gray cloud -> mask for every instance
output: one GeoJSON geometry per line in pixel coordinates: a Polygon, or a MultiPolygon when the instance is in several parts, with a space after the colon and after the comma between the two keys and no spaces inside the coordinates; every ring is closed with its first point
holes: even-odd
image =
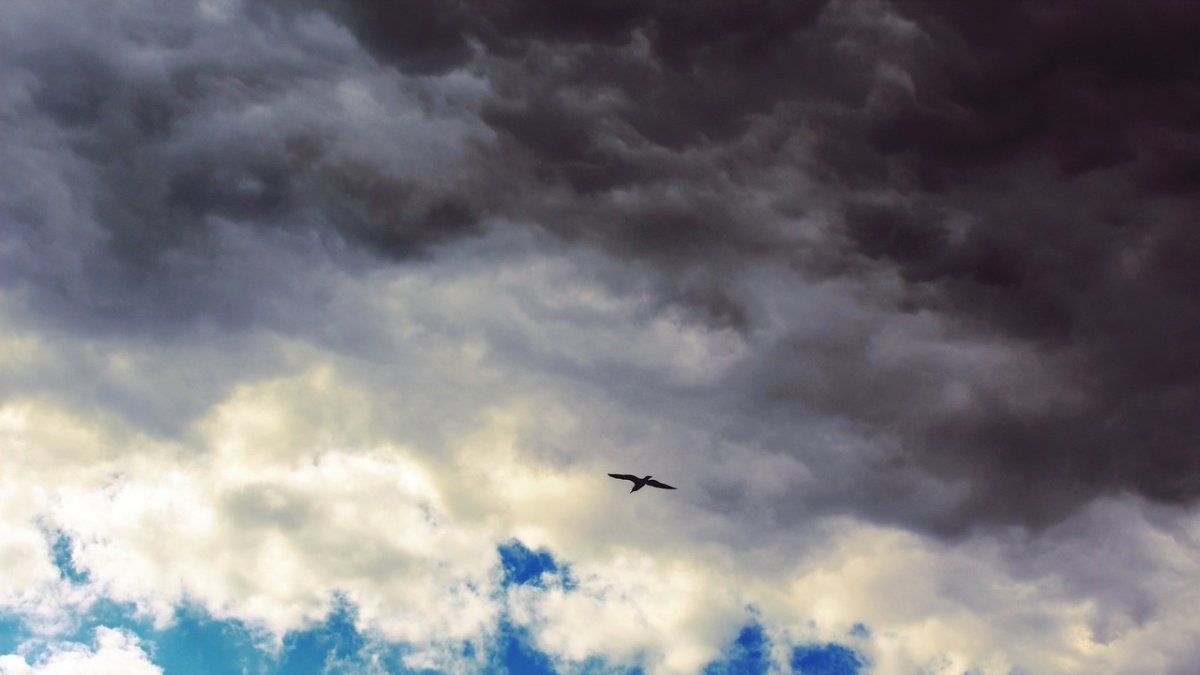
{"type": "MultiPolygon", "coordinates": [[[[829,485],[787,491],[770,507],[782,514],[838,509],[953,535],[1002,522],[1044,527],[1099,495],[1125,490],[1170,503],[1191,502],[1200,486],[1194,446],[1200,362],[1188,348],[1198,340],[1194,215],[1197,141],[1193,122],[1197,13],[1182,5],[971,4],[934,2],[690,3],[345,3],[249,3],[244,16],[202,19],[186,5],[151,19],[86,10],[75,28],[18,8],[6,16],[6,162],[4,284],[29,292],[42,312],[84,330],[136,335],[185,330],[207,320],[228,328],[300,325],[299,307],[321,299],[294,284],[296,265],[419,264],[501,222],[532,228],[614,259],[598,273],[616,291],[649,294],[648,311],[676,311],[710,331],[732,329],[750,347],[724,383],[682,387],[688,406],[731,411],[713,430],[721,440],[798,458],[829,485]],[[840,456],[800,440],[816,417],[854,439],[840,456]]],[[[609,373],[603,383],[618,390],[628,383],[609,373]]]]}
{"type": "Polygon", "coordinates": [[[922,438],[939,465],[958,464],[974,480],[984,516],[997,506],[1023,512],[1027,519],[1054,518],[1082,498],[1108,490],[1130,490],[1172,503],[1196,498],[1198,466],[1190,449],[1200,430],[1186,410],[1196,403],[1198,369],[1185,347],[1195,335],[1193,279],[1171,260],[1197,245],[1186,224],[1197,203],[1176,190],[1186,174],[1176,154],[1162,152],[1162,139],[1171,138],[1188,148],[1195,128],[1177,115],[1193,95],[1185,80],[1197,68],[1198,50],[1183,36],[1197,25],[1200,15],[1170,2],[1138,10],[1107,2],[1087,10],[1064,3],[1034,8],[997,5],[964,12],[948,3],[899,3],[899,11],[919,26],[925,37],[906,69],[909,89],[892,92],[885,103],[831,120],[823,152],[849,161],[849,171],[832,171],[831,182],[851,185],[843,214],[850,240],[870,259],[896,266],[911,287],[936,292],[936,311],[1049,353],[1081,400],[1071,405],[1016,412],[1006,405],[987,404],[937,426],[922,438]]]}
{"type": "Polygon", "coordinates": [[[347,248],[364,245],[397,259],[419,258],[440,241],[478,233],[479,219],[474,204],[421,165],[453,163],[471,129],[437,121],[419,110],[446,103],[402,82],[381,93],[385,103],[358,94],[375,75],[340,28],[319,18],[274,24],[269,17],[204,16],[200,6],[174,5],[152,16],[85,6],[77,23],[65,25],[22,5],[8,9],[6,120],[11,132],[4,172],[13,189],[5,195],[6,282],[34,291],[46,312],[116,330],[161,330],[209,320],[234,329],[270,314],[270,294],[285,291],[290,282],[273,277],[270,251],[257,248],[259,243],[336,258],[347,248]],[[406,125],[372,124],[355,141],[410,158],[404,169],[361,158],[359,149],[347,145],[347,119],[389,102],[412,109],[406,125]]]}
{"type": "MultiPolygon", "coordinates": [[[[904,282],[898,297],[873,293],[881,312],[932,311],[961,335],[1033,354],[1027,365],[1048,372],[1001,391],[982,379],[969,380],[973,401],[952,414],[921,408],[929,362],[879,369],[866,364],[874,326],[765,351],[763,379],[744,382],[742,393],[800,409],[818,408],[895,437],[902,448],[888,466],[970,483],[969,495],[950,512],[916,519],[950,532],[985,522],[1051,523],[1093,495],[1124,489],[1171,502],[1192,500],[1200,483],[1194,454],[1197,369],[1185,346],[1195,340],[1194,280],[1183,263],[1197,244],[1187,224],[1196,207],[1185,187],[1193,178],[1194,125],[1182,114],[1195,94],[1185,82],[1198,66],[1191,35],[1200,15],[1173,2],[1135,9],[1108,2],[1092,10],[1065,3],[1041,6],[850,3],[689,7],[683,17],[671,3],[610,6],[577,14],[520,3],[499,9],[460,7],[441,23],[481,46],[473,61],[497,88],[481,117],[498,133],[508,167],[523,158],[525,174],[499,209],[661,271],[664,297],[698,308],[711,320],[753,332],[755,291],[736,287],[748,268],[786,260],[805,273],[853,277],[865,270],[893,270],[904,282]],[[823,190],[833,198],[798,211],[831,221],[814,246],[804,247],[787,202],[823,190]],[[795,188],[770,184],[766,207],[748,206],[748,197],[777,171],[794,167],[795,188]],[[789,368],[787,351],[819,363],[815,377],[789,368]]],[[[372,17],[363,42],[380,58],[411,71],[409,62],[385,48],[388,21],[402,22],[403,11],[355,2],[354,16],[372,17]]],[[[445,66],[469,64],[461,49],[445,66]]]]}

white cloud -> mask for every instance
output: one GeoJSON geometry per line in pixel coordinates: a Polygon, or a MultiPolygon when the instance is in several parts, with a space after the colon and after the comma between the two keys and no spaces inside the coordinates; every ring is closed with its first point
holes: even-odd
{"type": "MultiPolygon", "coordinates": [[[[839,641],[861,650],[881,673],[1029,670],[1033,672],[1137,672],[1140,663],[1168,673],[1194,661],[1197,530],[1195,516],[1151,508],[1134,499],[1106,501],[1040,537],[985,532],[952,544],[849,517],[779,508],[779,499],[828,487],[830,472],[850,449],[861,462],[876,441],[818,415],[796,422],[811,452],[774,453],[754,434],[733,435],[722,418],[723,382],[748,367],[745,338],[648,313],[636,290],[613,291],[603,262],[565,249],[532,257],[526,242],[503,231],[446,254],[446,265],[352,274],[326,268],[310,278],[320,318],[292,322],[288,331],[259,327],[210,344],[180,340],[151,349],[119,337],[82,339],[13,322],[0,356],[21,381],[0,404],[3,539],[0,584],[6,608],[60,618],[101,595],[135,603],[164,625],[183,598],[278,635],[321,620],[335,592],[358,604],[360,627],[415,646],[408,663],[471,672],[458,646],[467,639],[485,649],[504,610],[563,668],[595,654],[615,664],[643,663],[653,673],[688,673],[715,657],[757,607],[757,617],[778,644],[839,641]],[[500,594],[495,545],[513,536],[570,564],[578,587],[516,588],[500,594]],[[58,579],[45,539],[47,529],[65,531],[90,582],[78,587],[58,579]],[[128,401],[191,400],[175,409],[178,433],[150,430],[128,401]],[[680,486],[679,492],[631,494],[603,473],[642,469],[680,486]],[[849,635],[856,622],[871,628],[870,639],[849,635]],[[205,396],[182,395],[196,381],[205,382],[205,396]]],[[[872,354],[883,363],[908,362],[948,346],[936,328],[918,321],[879,337],[872,354]]],[[[121,634],[106,633],[95,649],[72,648],[45,662],[5,661],[12,673],[93,659],[139,658],[140,649],[121,634]]],[[[1001,347],[936,358],[968,376],[981,362],[1000,370],[1012,367],[1001,347]]],[[[281,251],[277,265],[301,264],[300,253],[281,251]]]]}
{"type": "Polygon", "coordinates": [[[537,647],[568,664],[600,653],[617,665],[644,665],[650,672],[673,673],[692,673],[719,655],[719,646],[735,633],[746,619],[746,606],[739,596],[740,589],[717,570],[691,559],[650,556],[633,551],[614,551],[605,558],[573,566],[572,573],[577,585],[568,590],[561,584],[551,584],[547,588],[519,587],[509,590],[509,604],[515,624],[530,627],[537,647]]]}
{"type": "Polygon", "coordinates": [[[161,675],[163,670],[149,661],[136,636],[121,630],[100,626],[95,632],[94,642],[92,646],[75,643],[52,643],[46,653],[37,657],[32,664],[24,657],[16,654],[0,656],[0,675],[161,675]]]}

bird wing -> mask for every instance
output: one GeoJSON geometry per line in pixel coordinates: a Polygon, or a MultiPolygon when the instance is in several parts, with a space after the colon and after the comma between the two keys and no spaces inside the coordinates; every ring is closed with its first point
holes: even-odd
{"type": "Polygon", "coordinates": [[[666,484],[665,484],[653,479],[647,480],[647,485],[663,489],[678,489],[674,487],[666,484]]]}
{"type": "Polygon", "coordinates": [[[638,477],[626,474],[621,474],[609,473],[608,475],[613,478],[632,481],[636,483],[641,479],[638,477]]]}

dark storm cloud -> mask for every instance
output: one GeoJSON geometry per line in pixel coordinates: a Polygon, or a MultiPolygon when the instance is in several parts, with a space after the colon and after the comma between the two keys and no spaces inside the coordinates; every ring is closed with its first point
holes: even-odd
{"type": "Polygon", "coordinates": [[[980,339],[1009,341],[1040,354],[1052,384],[1083,398],[1066,405],[1025,406],[982,393],[967,410],[921,419],[919,372],[876,372],[862,365],[869,335],[840,336],[819,357],[843,387],[825,387],[818,399],[793,394],[808,383],[766,376],[768,399],[827,409],[882,431],[903,428],[903,463],[951,480],[966,478],[973,488],[958,510],[932,519],[939,529],[956,530],[981,520],[1048,523],[1093,495],[1123,489],[1166,501],[1192,500],[1200,491],[1199,359],[1191,348],[1200,338],[1200,237],[1195,234],[1200,54],[1195,42],[1200,12],[1187,3],[930,3],[607,3],[581,6],[537,3],[432,4],[338,3],[372,53],[404,70],[423,72],[467,64],[471,43],[498,96],[482,110],[525,184],[501,207],[569,238],[588,240],[624,257],[649,261],[665,273],[664,292],[720,321],[751,330],[753,312],[728,282],[749,266],[789,257],[802,271],[812,256],[786,227],[786,191],[763,212],[739,203],[771,167],[791,167],[832,196],[833,238],[817,248],[824,272],[895,268],[907,289],[894,310],[929,309],[980,339]],[[773,123],[784,129],[771,145],[755,144],[752,136],[773,123]],[[416,25],[430,27],[422,41],[403,40],[416,25]],[[802,152],[785,147],[798,136],[811,141],[802,152]]]}
{"type": "MultiPolygon", "coordinates": [[[[530,220],[565,237],[589,240],[625,257],[640,258],[699,277],[720,274],[733,253],[746,249],[762,254],[782,237],[761,232],[769,224],[751,225],[745,209],[732,202],[738,192],[753,188],[754,175],[773,150],[736,149],[757,116],[769,115],[777,105],[810,97],[857,104],[869,93],[870,78],[863,68],[848,67],[858,56],[838,51],[834,43],[843,37],[821,21],[825,2],[669,3],[617,2],[573,3],[435,3],[314,2],[351,26],[372,55],[406,73],[431,73],[426,64],[440,64],[440,69],[466,66],[486,76],[496,95],[482,104],[481,117],[498,135],[486,173],[494,187],[488,190],[493,212],[517,220],[530,220]],[[425,25],[438,27],[421,40],[407,41],[408,32],[425,25]],[[472,54],[458,48],[463,43],[476,45],[472,54]],[[725,157],[713,153],[730,145],[725,157]]],[[[672,289],[669,294],[710,296],[712,306],[728,306],[715,282],[706,289],[672,289]]]]}
{"type": "MultiPolygon", "coordinates": [[[[828,415],[900,444],[895,454],[856,467],[827,499],[868,515],[958,533],[980,522],[1050,523],[1093,496],[1122,489],[1171,502],[1191,501],[1200,491],[1199,358],[1191,347],[1200,339],[1200,238],[1194,228],[1200,144],[1197,132],[1200,11],[1185,3],[731,2],[313,2],[257,2],[215,42],[187,15],[106,24],[105,37],[44,22],[37,38],[8,43],[5,60],[29,95],[9,107],[39,122],[24,138],[58,138],[68,153],[47,160],[30,140],[21,161],[73,180],[71,212],[55,222],[42,187],[9,193],[5,216],[28,255],[0,277],[35,282],[98,314],[180,320],[207,312],[232,325],[253,321],[264,309],[221,272],[238,267],[227,233],[245,228],[271,240],[336,249],[345,241],[396,262],[428,255],[438,245],[478,233],[488,217],[532,226],[598,248],[648,274],[661,302],[684,307],[711,324],[735,327],[757,348],[753,363],[733,382],[740,424],[772,450],[793,451],[792,421],[801,410],[828,415]],[[317,109],[307,118],[291,109],[255,126],[252,110],[327,92],[347,75],[374,72],[382,63],[424,102],[443,76],[462,70],[487,82],[487,95],[456,110],[426,108],[427,118],[465,116],[486,130],[467,155],[429,160],[460,169],[432,179],[347,150],[338,139],[387,143],[386,133],[317,109]],[[1032,405],[964,366],[970,404],[934,410],[947,383],[928,374],[942,356],[880,366],[869,355],[886,324],[935,316],[955,338],[1029,353],[1032,405]],[[788,299],[753,287],[754,274],[779,268],[801,281],[855,284],[872,321],[829,315],[830,326],[814,336],[807,316],[772,313],[788,299]],[[921,476],[970,485],[964,499],[936,512],[921,489],[921,476]],[[156,71],[127,56],[148,43],[167,56],[156,71]],[[765,330],[769,317],[788,324],[782,335],[765,330]]],[[[260,275],[244,271],[241,283],[253,288],[260,275]]]]}
{"type": "MultiPolygon", "coordinates": [[[[479,232],[477,207],[452,185],[423,181],[417,170],[405,175],[337,147],[346,136],[338,130],[338,83],[370,71],[335,25],[313,21],[302,25],[267,15],[203,21],[197,8],[183,4],[152,14],[83,8],[77,24],[67,25],[21,7],[11,8],[5,62],[11,76],[5,104],[8,128],[6,230],[15,252],[3,277],[36,291],[43,310],[122,330],[172,327],[201,317],[228,326],[246,325],[269,308],[260,294],[239,291],[237,285],[268,291],[271,264],[237,257],[257,247],[250,240],[264,237],[283,249],[314,248],[337,251],[346,240],[399,260],[422,257],[433,244],[479,232]]],[[[384,137],[376,145],[404,142],[384,137]]]]}
{"type": "Polygon", "coordinates": [[[920,437],[934,470],[973,476],[979,513],[1016,512],[1028,519],[1052,519],[1080,498],[1105,490],[1130,490],[1165,501],[1190,501],[1200,494],[1200,425],[1189,411],[1200,402],[1200,364],[1190,347],[1200,335],[1195,267],[1200,244],[1193,225],[1200,203],[1180,187],[1195,178],[1182,158],[1197,139],[1195,119],[1200,53],[1190,36],[1200,25],[1200,11],[1184,4],[1063,3],[900,3],[897,8],[927,35],[908,64],[911,92],[893,92],[884,105],[827,120],[824,154],[849,159],[847,170],[830,163],[830,187],[849,186],[843,212],[847,235],[864,256],[894,264],[914,288],[937,288],[940,311],[1057,354],[1085,400],[1076,407],[1019,412],[996,402],[936,425],[920,437]]]}

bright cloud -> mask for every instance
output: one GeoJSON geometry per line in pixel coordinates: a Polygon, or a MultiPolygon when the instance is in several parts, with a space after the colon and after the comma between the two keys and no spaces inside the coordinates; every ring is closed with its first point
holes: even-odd
{"type": "Polygon", "coordinates": [[[74,643],[54,645],[47,654],[35,659],[32,664],[19,655],[12,654],[0,656],[0,673],[7,675],[72,675],[80,673],[99,675],[161,675],[163,669],[151,663],[136,637],[120,630],[101,627],[96,630],[93,646],[74,643]]]}

